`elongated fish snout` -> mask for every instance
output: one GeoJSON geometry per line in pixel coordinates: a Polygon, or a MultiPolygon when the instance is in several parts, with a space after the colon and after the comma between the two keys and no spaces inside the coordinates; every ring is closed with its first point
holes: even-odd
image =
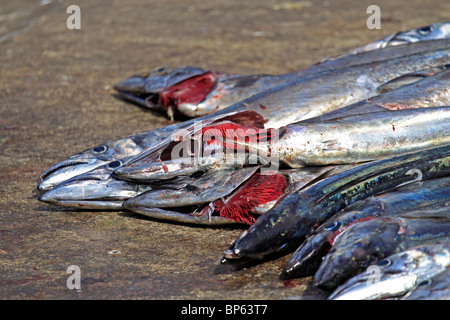
{"type": "Polygon", "coordinates": [[[89,171],[108,162],[95,158],[87,158],[73,159],[69,158],[51,167],[44,172],[38,179],[38,190],[46,191],[51,189],[55,187],[61,183],[71,178],[79,175],[89,171]]]}
{"type": "Polygon", "coordinates": [[[41,195],[39,199],[40,201],[65,207],[91,209],[122,209],[122,203],[126,200],[135,196],[147,189],[134,184],[129,183],[125,181],[118,180],[107,174],[93,174],[87,173],[73,178],[60,184],[54,188],[41,195]]]}

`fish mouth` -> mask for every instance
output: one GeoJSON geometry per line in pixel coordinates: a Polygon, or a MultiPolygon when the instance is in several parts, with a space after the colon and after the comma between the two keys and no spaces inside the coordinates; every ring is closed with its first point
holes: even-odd
{"type": "MultiPolygon", "coordinates": [[[[116,209],[120,210],[124,202],[132,196],[125,193],[122,195],[108,195],[104,194],[100,195],[93,194],[89,196],[84,193],[89,193],[89,191],[85,191],[81,184],[75,185],[76,184],[68,185],[60,185],[42,194],[38,199],[40,201],[64,207],[99,210],[116,209]]],[[[91,181],[95,181],[93,178],[91,181]]]]}
{"type": "Polygon", "coordinates": [[[123,210],[122,205],[125,200],[117,200],[107,199],[103,200],[99,199],[95,200],[54,200],[47,198],[44,193],[38,200],[46,203],[53,204],[60,206],[74,209],[75,208],[91,210],[123,210]]]}
{"type": "Polygon", "coordinates": [[[108,162],[106,161],[102,161],[96,158],[88,158],[86,159],[68,159],[57,164],[47,169],[38,179],[38,184],[37,189],[43,191],[47,191],[52,189],[63,182],[71,178],[87,172],[108,162]]]}
{"type": "Polygon", "coordinates": [[[41,195],[38,200],[44,202],[64,207],[91,209],[122,209],[122,203],[128,199],[133,197],[144,191],[149,190],[144,186],[140,186],[112,178],[108,172],[104,173],[104,169],[94,170],[67,180],[41,195]]]}

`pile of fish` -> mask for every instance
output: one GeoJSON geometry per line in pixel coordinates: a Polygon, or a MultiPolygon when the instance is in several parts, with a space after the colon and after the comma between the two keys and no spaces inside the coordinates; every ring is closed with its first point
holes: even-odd
{"type": "Polygon", "coordinates": [[[314,275],[314,285],[330,292],[329,299],[449,299],[450,227],[450,23],[437,23],[429,26],[393,34],[335,57],[326,59],[304,70],[282,75],[240,75],[188,67],[158,70],[143,76],[132,76],[114,86],[121,98],[137,104],[164,112],[173,120],[181,115],[192,119],[105,143],[76,154],[48,169],[39,178],[38,189],[45,191],[38,200],[71,208],[111,210],[130,210],[153,218],[191,224],[212,225],[245,224],[249,226],[224,252],[221,263],[241,268],[293,253],[281,275],[282,279],[314,275]]]}

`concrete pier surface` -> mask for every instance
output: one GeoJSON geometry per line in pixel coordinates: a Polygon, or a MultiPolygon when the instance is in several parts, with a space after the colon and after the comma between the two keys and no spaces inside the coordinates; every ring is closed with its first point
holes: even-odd
{"type": "Polygon", "coordinates": [[[153,112],[115,98],[111,86],[129,76],[150,71],[162,66],[174,67],[188,65],[235,73],[265,73],[280,74],[302,69],[328,56],[332,56],[395,32],[447,20],[450,9],[450,1],[376,1],[381,10],[381,29],[368,30],[366,23],[369,16],[366,11],[373,1],[287,1],[151,0],[45,1],[5,0],[0,6],[0,299],[324,299],[328,294],[313,287],[309,278],[280,281],[279,275],[289,256],[231,273],[218,272],[219,260],[229,245],[244,230],[236,228],[204,228],[157,221],[124,211],[86,211],[65,209],[39,202],[36,180],[45,169],[73,154],[107,141],[170,124],[165,114],[153,112]],[[78,5],[81,11],[81,30],[67,28],[67,6],[78,5]],[[68,266],[79,266],[81,290],[67,288],[68,266]]]}

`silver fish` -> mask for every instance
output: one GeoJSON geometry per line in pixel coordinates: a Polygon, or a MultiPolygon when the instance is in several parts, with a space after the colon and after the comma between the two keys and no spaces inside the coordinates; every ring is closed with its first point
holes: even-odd
{"type": "Polygon", "coordinates": [[[342,69],[361,64],[394,58],[423,51],[423,45],[419,42],[427,41],[429,51],[448,47],[449,42],[444,40],[450,38],[449,23],[440,23],[432,25],[393,34],[332,58],[327,58],[307,69],[296,72],[279,75],[258,74],[250,75],[231,74],[202,69],[196,67],[186,66],[173,69],[161,68],[146,75],[136,75],[128,78],[114,85],[120,97],[146,107],[157,109],[166,110],[172,121],[175,113],[180,113],[189,117],[196,117],[205,115],[227,107],[253,95],[273,87],[319,72],[336,69],[342,69]]]}
{"type": "Polygon", "coordinates": [[[253,95],[284,83],[290,82],[298,78],[297,73],[290,73],[282,75],[269,75],[265,74],[241,75],[216,72],[187,66],[170,70],[164,69],[158,72],[153,72],[146,76],[133,76],[114,85],[114,89],[118,91],[120,97],[151,109],[166,110],[169,117],[173,122],[175,114],[181,114],[188,117],[197,117],[206,115],[225,108],[253,95]]]}
{"type": "MultiPolygon", "coordinates": [[[[45,202],[65,207],[87,209],[115,209],[120,210],[124,208],[150,217],[186,223],[213,225],[229,224],[243,221],[220,216],[218,210],[214,210],[215,201],[224,201],[232,194],[239,191],[244,183],[258,170],[258,166],[234,170],[227,170],[204,172],[199,171],[190,176],[180,176],[170,180],[157,181],[141,184],[120,180],[111,175],[114,169],[123,164],[121,159],[68,180],[40,196],[39,200],[45,202]]],[[[274,190],[279,196],[300,188],[316,179],[323,178],[328,174],[347,170],[350,166],[326,166],[313,168],[303,168],[299,170],[286,170],[279,172],[286,181],[281,190],[274,190]]],[[[271,208],[275,203],[277,199],[262,203],[251,209],[250,215],[258,216],[271,208]]],[[[265,183],[272,183],[272,178],[265,183]]]]}
{"type": "MultiPolygon", "coordinates": [[[[438,66],[450,62],[450,50],[445,49],[426,54],[414,55],[367,65],[361,65],[340,71],[325,72],[313,77],[308,77],[267,91],[244,101],[240,104],[236,105],[239,109],[243,106],[256,111],[268,121],[263,127],[267,128],[279,128],[284,125],[321,115],[377,94],[376,87],[400,75],[397,71],[403,74],[411,73],[414,68],[420,70],[430,67],[430,63],[438,66]],[[280,110],[269,107],[275,103],[281,106],[280,110]],[[432,60],[426,62],[427,58],[432,60]],[[290,110],[296,112],[286,112],[290,110]]],[[[161,179],[163,175],[172,175],[177,173],[172,171],[165,171],[149,169],[149,162],[145,158],[145,153],[141,157],[116,170],[115,174],[121,178],[131,180],[140,180],[153,179],[156,172],[161,179]]],[[[279,147],[281,158],[288,165],[299,165],[288,161],[290,152],[285,152],[279,147]]],[[[170,164],[171,159],[165,163],[170,164]]],[[[284,135],[285,138],[292,135],[284,135]]]]}
{"type": "MultiPolygon", "coordinates": [[[[222,113],[215,115],[211,115],[204,119],[199,119],[195,121],[189,121],[182,124],[175,124],[155,130],[134,134],[120,139],[107,142],[73,155],[66,160],[60,162],[44,171],[38,179],[38,190],[49,190],[64,181],[76,176],[112,162],[128,157],[136,156],[142,152],[148,150],[151,152],[171,143],[173,138],[180,129],[192,132],[194,126],[211,123],[217,120],[232,116],[235,112],[231,111],[228,113],[222,113]]],[[[254,121],[258,121],[247,116],[241,112],[238,118],[247,120],[254,125],[254,121]]],[[[252,118],[256,115],[252,114],[252,118]]]]}
{"type": "Polygon", "coordinates": [[[327,298],[331,300],[368,300],[399,297],[415,289],[420,284],[446,271],[450,264],[450,242],[446,242],[424,245],[407,249],[407,250],[394,254],[382,260],[375,265],[369,266],[365,271],[350,279],[338,288],[327,298]]]}
{"type": "Polygon", "coordinates": [[[237,176],[239,184],[229,185],[230,188],[222,187],[223,183],[232,178],[236,171],[231,174],[225,170],[207,172],[193,184],[202,188],[176,189],[169,190],[170,180],[165,188],[151,190],[126,201],[123,206],[127,209],[153,218],[181,222],[192,222],[193,215],[200,224],[212,224],[213,220],[220,216],[220,220],[229,223],[233,221],[251,224],[260,216],[272,208],[280,198],[289,193],[297,190],[315,181],[322,179],[331,174],[343,171],[350,166],[326,166],[313,168],[304,168],[297,170],[282,170],[270,175],[262,176],[256,171],[257,167],[253,167],[237,170],[242,177],[237,176]],[[200,205],[199,209],[192,211],[186,211],[186,206],[200,205]],[[252,175],[242,176],[242,172],[248,172],[252,175]],[[222,179],[215,179],[214,175],[220,175],[222,179]]]}
{"type": "MultiPolygon", "coordinates": [[[[396,46],[423,41],[441,39],[447,39],[450,35],[450,22],[441,22],[417,28],[402,32],[397,32],[387,36],[383,39],[377,40],[355,49],[346,52],[345,55],[361,53],[362,52],[375,50],[391,46],[396,46]]],[[[340,58],[343,56],[339,55],[332,58],[328,58],[325,60],[335,60],[340,58]]]]}
{"type": "Polygon", "coordinates": [[[345,207],[357,201],[391,189],[407,182],[432,179],[449,175],[450,165],[449,161],[450,151],[449,144],[445,146],[418,151],[366,163],[344,172],[333,175],[298,191],[288,194],[279,201],[277,205],[263,215],[226,250],[222,262],[240,266],[244,264],[257,261],[276,254],[283,254],[299,247],[308,236],[321,224],[345,207]]]}
{"type": "Polygon", "coordinates": [[[443,144],[450,143],[450,107],[406,109],[401,110],[380,112],[339,118],[334,120],[304,124],[293,124],[280,129],[280,135],[276,143],[270,144],[272,156],[278,157],[279,161],[292,168],[308,166],[353,163],[363,162],[443,144]]]}
{"type": "MultiPolygon", "coordinates": [[[[235,111],[254,110],[261,114],[267,121],[265,128],[277,128],[290,123],[320,115],[324,113],[351,103],[376,95],[376,87],[399,76],[446,63],[446,51],[439,50],[425,54],[417,54],[376,63],[352,67],[343,71],[331,71],[279,86],[275,89],[271,89],[247,99],[227,108],[198,119],[199,122],[235,111]]],[[[65,180],[121,158],[136,155],[157,144],[177,130],[193,126],[196,120],[192,120],[108,142],[74,155],[46,170],[38,179],[38,190],[48,190],[65,180]]]]}

